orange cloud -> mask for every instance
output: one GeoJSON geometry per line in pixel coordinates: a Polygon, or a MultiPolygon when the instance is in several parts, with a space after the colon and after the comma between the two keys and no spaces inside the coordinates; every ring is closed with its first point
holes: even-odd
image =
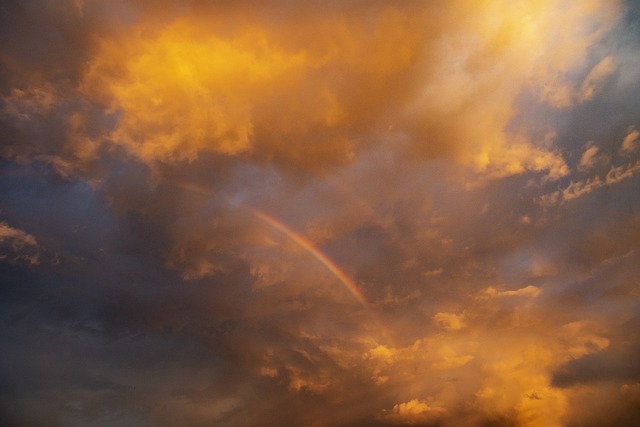
{"type": "Polygon", "coordinates": [[[632,154],[637,148],[640,137],[640,132],[634,128],[631,128],[627,134],[624,138],[620,149],[620,153],[627,155],[632,154]]]}
{"type": "Polygon", "coordinates": [[[432,318],[437,325],[446,330],[458,330],[462,329],[466,326],[464,322],[464,315],[458,315],[454,313],[438,313],[432,318]]]}
{"type": "Polygon", "coordinates": [[[117,129],[109,136],[113,141],[126,147],[146,162],[160,161],[193,160],[200,151],[210,151],[226,154],[236,154],[248,151],[252,148],[254,136],[254,108],[268,97],[272,97],[289,85],[305,65],[304,53],[286,52],[269,43],[266,34],[258,29],[247,28],[242,35],[230,40],[221,38],[190,22],[180,20],[150,36],[140,30],[123,41],[105,40],[101,45],[100,54],[93,60],[85,81],[85,90],[90,93],[99,93],[114,113],[122,114],[117,129]]]}
{"type": "MultiPolygon", "coordinates": [[[[498,177],[532,171],[545,173],[553,180],[569,173],[563,159],[549,139],[534,141],[520,132],[506,131],[510,121],[518,112],[516,99],[524,90],[544,88],[549,80],[570,71],[584,60],[586,47],[611,25],[616,8],[595,2],[573,5],[557,13],[558,3],[548,0],[506,7],[484,4],[425,5],[418,7],[382,6],[368,22],[357,9],[345,15],[329,9],[320,18],[302,14],[302,24],[276,27],[264,17],[249,16],[230,26],[204,11],[206,19],[188,15],[168,24],[162,21],[138,25],[119,38],[104,38],[84,75],[82,91],[90,98],[103,102],[117,118],[117,126],[107,137],[146,163],[192,161],[204,152],[263,159],[274,159],[311,169],[351,160],[376,135],[387,134],[386,139],[408,135],[415,150],[427,156],[442,155],[450,156],[489,176],[498,177]],[[552,37],[557,28],[575,28],[561,38],[552,37]]],[[[611,59],[605,59],[591,73],[584,86],[591,89],[611,68],[611,59]]]]}
{"type": "Polygon", "coordinates": [[[604,177],[597,176],[593,176],[581,181],[573,182],[563,189],[540,196],[539,203],[544,206],[550,206],[564,203],[568,201],[582,197],[598,189],[622,182],[631,178],[640,172],[640,161],[635,161],[637,162],[618,166],[612,166],[604,177]]]}
{"type": "Polygon", "coordinates": [[[541,289],[535,286],[530,285],[516,290],[509,290],[501,291],[497,290],[493,287],[490,287],[485,290],[485,293],[489,296],[493,298],[514,297],[527,297],[534,298],[541,294],[541,289]]]}
{"type": "Polygon", "coordinates": [[[597,146],[590,144],[587,148],[583,153],[581,157],[580,162],[577,168],[583,170],[588,170],[594,167],[598,159],[597,156],[600,150],[597,146]]]}
{"type": "Polygon", "coordinates": [[[437,423],[442,417],[446,413],[445,409],[432,403],[430,404],[425,401],[413,399],[407,402],[397,404],[389,411],[384,411],[381,416],[382,420],[388,423],[396,425],[419,425],[437,423]]]}

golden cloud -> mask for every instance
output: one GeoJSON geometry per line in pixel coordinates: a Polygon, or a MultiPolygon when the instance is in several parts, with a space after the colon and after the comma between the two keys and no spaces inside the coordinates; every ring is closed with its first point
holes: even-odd
{"type": "Polygon", "coordinates": [[[415,399],[409,400],[411,401],[396,404],[390,411],[384,411],[380,418],[384,421],[396,425],[419,425],[436,423],[446,413],[445,409],[432,403],[430,404],[426,401],[415,399]]]}
{"type": "MultiPolygon", "coordinates": [[[[276,26],[266,17],[249,16],[229,25],[212,16],[187,15],[172,22],[140,23],[118,38],[103,38],[83,77],[82,90],[89,98],[104,103],[117,118],[117,125],[107,138],[146,163],[192,161],[204,152],[261,159],[271,159],[312,169],[351,160],[376,135],[393,140],[405,134],[422,156],[447,155],[495,178],[529,171],[546,172],[553,180],[569,173],[563,159],[550,140],[532,141],[521,132],[506,131],[508,123],[518,113],[517,98],[524,90],[548,88],[552,80],[583,63],[586,47],[610,26],[615,9],[597,2],[586,2],[557,10],[562,5],[550,0],[542,0],[503,7],[487,3],[470,5],[465,2],[403,6],[396,4],[378,8],[370,20],[356,8],[346,14],[330,8],[322,16],[302,15],[297,25],[276,26]],[[553,38],[557,28],[576,28],[561,38],[553,38]]],[[[585,91],[590,91],[612,68],[610,57],[596,66],[585,81],[585,91]]]]}

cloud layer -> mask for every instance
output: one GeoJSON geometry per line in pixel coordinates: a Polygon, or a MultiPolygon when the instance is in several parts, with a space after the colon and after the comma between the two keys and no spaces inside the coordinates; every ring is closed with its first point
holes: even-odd
{"type": "Polygon", "coordinates": [[[7,2],[0,10],[0,320],[0,420],[9,425],[378,426],[390,425],[633,426],[640,416],[639,313],[640,218],[639,179],[640,12],[635,2],[538,0],[509,2],[335,1],[313,4],[285,2],[58,1],[7,2]]]}

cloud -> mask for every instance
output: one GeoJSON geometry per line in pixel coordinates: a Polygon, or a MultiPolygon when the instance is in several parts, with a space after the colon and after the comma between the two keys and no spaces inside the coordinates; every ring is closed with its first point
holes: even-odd
{"type": "Polygon", "coordinates": [[[459,330],[465,327],[464,319],[464,315],[457,315],[454,313],[437,313],[433,318],[435,323],[442,328],[448,330],[459,330]]]}
{"type": "Polygon", "coordinates": [[[254,136],[254,108],[275,94],[290,90],[290,86],[307,67],[304,52],[287,52],[271,44],[263,31],[247,29],[238,39],[227,40],[210,35],[196,23],[180,20],[160,30],[158,34],[146,39],[139,31],[123,42],[103,41],[99,54],[92,62],[83,86],[85,91],[105,100],[111,110],[122,114],[118,126],[108,138],[122,145],[145,161],[193,160],[199,152],[205,150],[232,155],[250,150],[254,136]]]}
{"type": "Polygon", "coordinates": [[[538,296],[541,292],[539,288],[535,286],[530,285],[520,289],[515,290],[511,290],[499,291],[492,287],[487,288],[485,291],[486,294],[493,298],[512,297],[510,296],[523,297],[530,297],[534,298],[538,296]]]}
{"type": "Polygon", "coordinates": [[[578,96],[578,100],[581,102],[589,101],[594,97],[599,85],[601,85],[604,79],[611,75],[616,70],[615,62],[611,56],[607,56],[594,66],[582,82],[578,96]]]}
{"type": "Polygon", "coordinates": [[[441,2],[405,1],[255,2],[39,0],[7,3],[0,11],[0,253],[0,346],[0,422],[9,425],[91,425],[350,426],[411,425],[630,425],[637,412],[637,317],[639,237],[637,132],[638,66],[637,7],[625,1],[441,2]]]}
{"type": "MultiPolygon", "coordinates": [[[[275,160],[311,169],[348,162],[378,135],[408,135],[416,151],[428,157],[444,155],[473,166],[478,171],[497,177],[532,171],[547,173],[552,180],[567,175],[566,163],[548,139],[533,140],[524,133],[507,131],[517,96],[525,89],[544,87],[548,79],[569,72],[584,60],[584,49],[612,25],[615,12],[597,2],[565,9],[563,15],[551,12],[556,5],[549,1],[534,5],[500,8],[490,5],[444,5],[376,6],[375,20],[360,20],[361,5],[345,6],[346,14],[335,4],[316,16],[301,8],[294,8],[306,25],[277,26],[271,21],[285,12],[280,4],[261,15],[238,15],[235,25],[224,24],[215,6],[193,5],[175,18],[171,7],[164,14],[147,3],[135,8],[120,5],[106,14],[95,5],[71,6],[68,19],[85,25],[104,16],[91,43],[79,50],[78,83],[65,90],[66,94],[104,106],[102,113],[114,129],[86,132],[95,118],[76,108],[75,120],[83,124],[67,145],[81,159],[105,144],[116,144],[146,163],[190,161],[205,153],[275,160]],[[563,37],[554,37],[554,28],[575,28],[563,37]],[[450,19],[461,7],[464,12],[459,19],[450,19]],[[122,29],[119,33],[108,31],[109,25],[122,29]],[[127,25],[127,13],[137,18],[127,25]]],[[[602,77],[612,60],[606,57],[594,68],[585,84],[590,88],[602,77]]],[[[226,8],[224,12],[237,15],[235,8],[226,8]]],[[[15,110],[15,98],[8,109],[15,110]]]]}
{"type": "Polygon", "coordinates": [[[543,206],[549,206],[565,202],[582,197],[598,189],[622,182],[634,177],[640,170],[640,162],[635,163],[611,167],[604,177],[596,176],[588,178],[584,180],[570,183],[566,188],[550,193],[542,195],[539,200],[543,206]]]}
{"type": "Polygon", "coordinates": [[[146,162],[190,160],[207,151],[229,155],[245,155],[261,158],[277,158],[307,167],[349,160],[355,142],[350,135],[362,126],[365,133],[385,101],[373,89],[374,81],[383,94],[395,89],[393,81],[406,72],[411,57],[420,46],[411,31],[419,24],[419,20],[396,8],[386,7],[380,10],[371,37],[358,19],[341,16],[330,8],[323,20],[308,18],[308,27],[276,28],[266,19],[240,18],[234,30],[235,36],[229,38],[222,29],[216,34],[211,23],[220,20],[215,11],[203,10],[201,18],[195,14],[177,20],[167,25],[154,23],[133,28],[120,40],[104,39],[87,72],[81,88],[85,94],[108,105],[110,111],[119,115],[116,129],[106,137],[146,162]],[[397,42],[405,45],[405,49],[394,49],[397,42]],[[207,106],[200,109],[191,108],[194,103],[207,106]],[[364,103],[370,104],[368,109],[358,108],[364,103]],[[351,85],[358,90],[341,90],[351,85]],[[340,73],[342,82],[333,78],[340,73]]]}
{"type": "Polygon", "coordinates": [[[622,145],[620,148],[620,154],[630,154],[635,151],[638,144],[638,140],[640,136],[640,132],[639,132],[633,128],[631,128],[623,140],[622,145]]]}
{"type": "Polygon", "coordinates": [[[396,404],[391,410],[382,412],[381,419],[386,422],[395,425],[429,425],[436,424],[442,417],[447,410],[434,404],[429,405],[426,401],[414,399],[407,402],[396,404]]]}
{"type": "Polygon", "coordinates": [[[0,252],[0,260],[12,263],[24,263],[28,265],[38,265],[41,249],[33,236],[20,229],[13,228],[4,222],[0,222],[0,248],[3,248],[0,252]]]}
{"type": "Polygon", "coordinates": [[[579,163],[578,168],[582,170],[588,170],[592,168],[596,165],[597,159],[597,155],[600,150],[597,146],[593,145],[589,145],[586,149],[582,155],[579,163]]]}
{"type": "Polygon", "coordinates": [[[620,326],[625,333],[625,339],[616,334],[611,342],[595,339],[591,344],[591,351],[562,365],[553,374],[553,385],[560,387],[569,387],[581,384],[591,384],[603,381],[624,381],[628,379],[637,379],[640,375],[640,366],[633,358],[629,359],[632,352],[636,351],[639,343],[636,334],[629,329],[639,322],[634,317],[620,326]]]}
{"type": "Polygon", "coordinates": [[[598,330],[598,326],[588,321],[576,321],[564,325],[562,329],[567,338],[574,342],[575,346],[568,348],[571,357],[575,359],[591,353],[597,352],[608,347],[610,343],[610,340],[591,331],[598,330]]]}
{"type": "Polygon", "coordinates": [[[570,82],[560,82],[556,80],[551,80],[542,92],[544,100],[550,105],[555,108],[566,108],[592,100],[596,94],[616,70],[616,64],[614,60],[611,56],[607,56],[592,67],[580,85],[572,86],[570,82]]]}

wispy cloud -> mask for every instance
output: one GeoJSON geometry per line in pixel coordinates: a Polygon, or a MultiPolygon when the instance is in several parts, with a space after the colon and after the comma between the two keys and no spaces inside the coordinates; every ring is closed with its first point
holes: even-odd
{"type": "Polygon", "coordinates": [[[4,222],[0,222],[0,260],[8,261],[14,263],[21,262],[31,265],[35,265],[39,263],[39,255],[40,249],[34,237],[22,230],[11,227],[4,222]]]}

